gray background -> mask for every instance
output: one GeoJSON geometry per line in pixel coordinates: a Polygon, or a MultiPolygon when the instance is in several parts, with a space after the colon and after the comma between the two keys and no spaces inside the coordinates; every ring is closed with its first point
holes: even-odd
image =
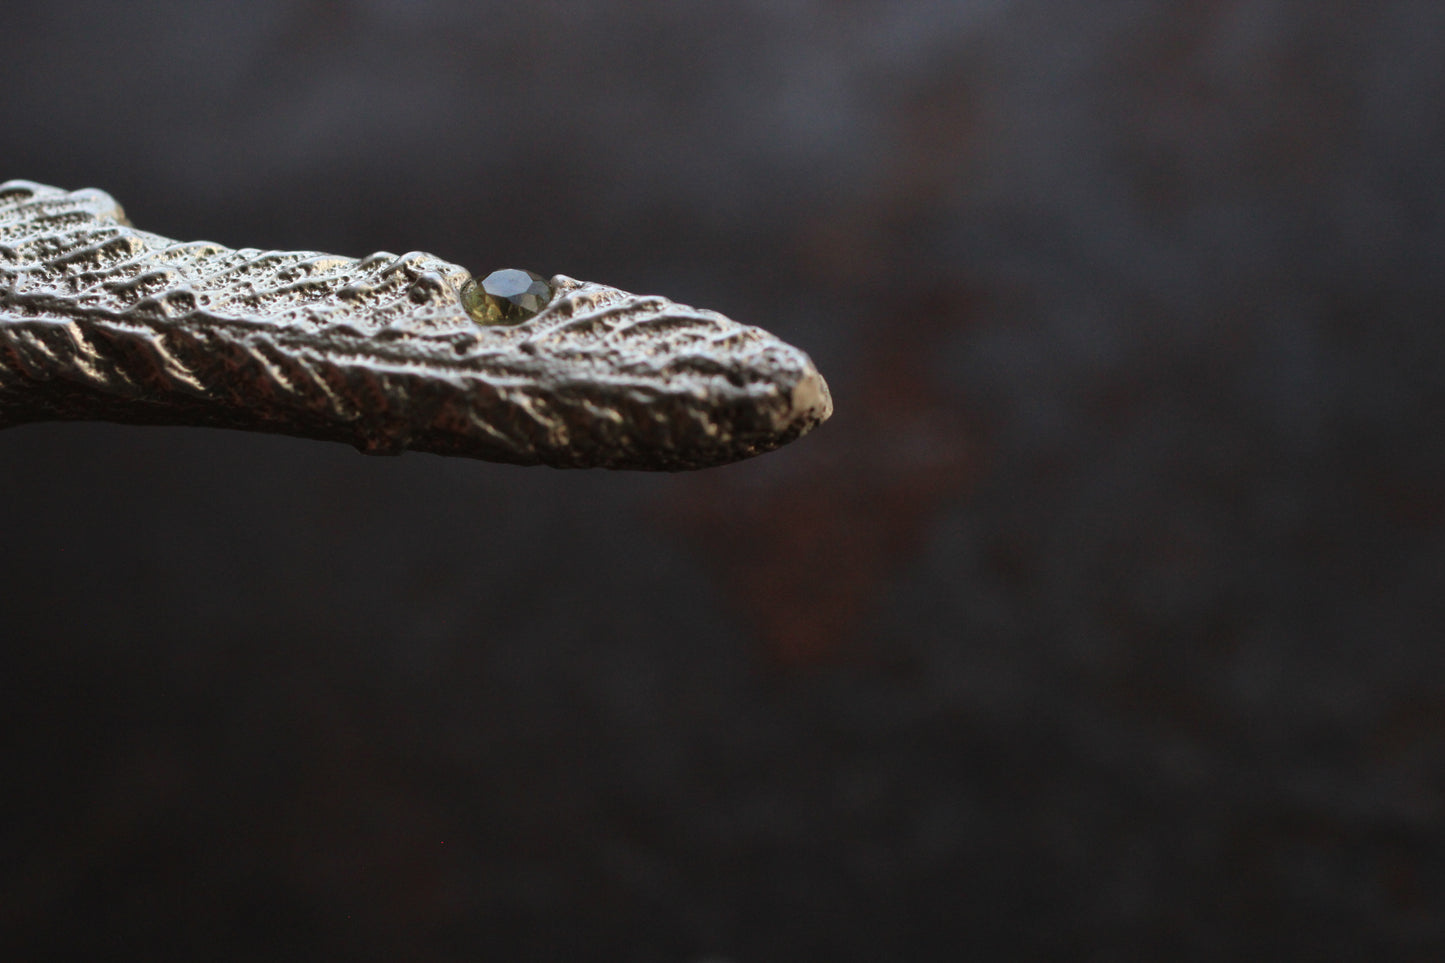
{"type": "Polygon", "coordinates": [[[523,469],[426,456],[369,459],[341,446],[206,430],[35,424],[0,433],[0,948],[9,958],[182,960],[819,959],[1437,958],[1445,944],[1445,327],[1445,4],[1399,0],[1002,0],[496,3],[8,3],[0,27],[0,176],[110,190],[142,228],[185,239],[352,254],[423,249],[478,270],[520,265],[662,294],[768,327],[811,353],[835,389],[835,420],[781,453],[697,475],[647,476],[523,469]]]}

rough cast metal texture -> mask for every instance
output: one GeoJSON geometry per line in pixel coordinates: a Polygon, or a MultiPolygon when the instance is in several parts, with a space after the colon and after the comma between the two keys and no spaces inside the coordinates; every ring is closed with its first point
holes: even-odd
{"type": "Polygon", "coordinates": [[[721,315],[562,276],[551,279],[557,294],[542,312],[515,327],[480,327],[463,309],[458,292],[471,275],[464,269],[423,253],[378,253],[359,260],[310,252],[276,252],[176,241],[132,228],[114,199],[99,190],[66,191],[26,181],[0,183],[0,428],[42,420],[85,420],[229,427],[344,441],[372,454],[419,450],[524,464],[674,470],[721,464],[767,451],[800,436],[832,414],[827,386],[805,354],[757,328],[740,325],[721,315]]]}

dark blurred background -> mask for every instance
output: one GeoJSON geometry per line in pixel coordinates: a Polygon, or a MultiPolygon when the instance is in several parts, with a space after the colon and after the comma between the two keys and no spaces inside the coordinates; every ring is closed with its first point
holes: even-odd
{"type": "Polygon", "coordinates": [[[768,327],[812,354],[832,385],[838,414],[813,436],[752,462],[687,476],[568,473],[414,455],[372,459],[337,445],[219,431],[55,424],[0,433],[0,947],[5,959],[806,961],[811,960],[1360,958],[1439,959],[1445,924],[1445,4],[1399,0],[729,0],[713,3],[253,2],[242,5],[83,2],[7,5],[0,34],[0,176],[111,191],[140,227],[183,239],[351,254],[422,249],[477,270],[518,265],[665,295],[768,327]]]}

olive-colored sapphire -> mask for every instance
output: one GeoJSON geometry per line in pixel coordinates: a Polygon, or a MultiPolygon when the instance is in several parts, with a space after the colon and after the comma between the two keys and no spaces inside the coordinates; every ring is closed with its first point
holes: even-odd
{"type": "Polygon", "coordinates": [[[493,272],[479,281],[475,278],[466,282],[461,291],[462,304],[470,316],[481,325],[514,325],[527,320],[539,312],[553,297],[552,287],[544,278],[530,271],[515,269],[501,269],[493,272]]]}

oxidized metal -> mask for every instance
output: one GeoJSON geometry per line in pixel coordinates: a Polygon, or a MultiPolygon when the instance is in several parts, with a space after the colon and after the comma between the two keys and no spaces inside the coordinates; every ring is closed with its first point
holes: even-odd
{"type": "Polygon", "coordinates": [[[720,464],[764,452],[798,437],[829,417],[832,406],[827,386],[805,354],[760,329],[735,323],[722,315],[563,276],[552,277],[553,297],[536,315],[511,327],[482,327],[470,318],[458,295],[471,274],[426,253],[378,253],[359,260],[310,252],[276,252],[176,241],[132,228],[114,199],[97,189],[69,192],[25,181],[0,183],[0,428],[47,419],[229,427],[348,442],[371,454],[418,450],[523,464],[673,470],[720,464]]]}

